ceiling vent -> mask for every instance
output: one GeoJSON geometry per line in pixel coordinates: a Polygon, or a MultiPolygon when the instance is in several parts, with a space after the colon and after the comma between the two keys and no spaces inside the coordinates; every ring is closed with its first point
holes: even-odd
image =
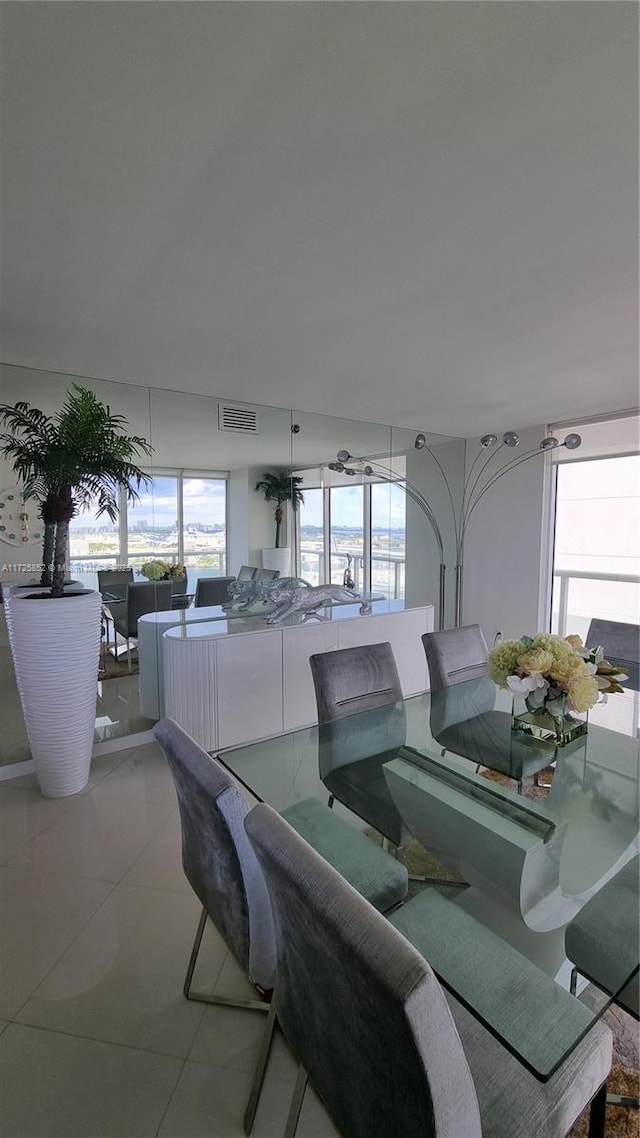
{"type": "Polygon", "coordinates": [[[254,434],[260,433],[258,412],[255,408],[219,403],[218,408],[218,427],[220,431],[254,434]]]}

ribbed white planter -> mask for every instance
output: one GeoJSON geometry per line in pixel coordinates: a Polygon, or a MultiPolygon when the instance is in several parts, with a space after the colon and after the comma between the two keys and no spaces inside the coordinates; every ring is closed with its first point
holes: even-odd
{"type": "Polygon", "coordinates": [[[93,747],[100,645],[101,597],[98,592],[87,592],[43,600],[30,600],[21,590],[10,593],[5,602],[8,633],[26,729],[41,790],[46,797],[61,797],[80,792],[87,784],[93,747]]]}
{"type": "Polygon", "coordinates": [[[263,568],[267,569],[278,570],[281,577],[289,577],[291,555],[291,551],[289,547],[281,547],[279,548],[263,548],[262,555],[263,568]]]}

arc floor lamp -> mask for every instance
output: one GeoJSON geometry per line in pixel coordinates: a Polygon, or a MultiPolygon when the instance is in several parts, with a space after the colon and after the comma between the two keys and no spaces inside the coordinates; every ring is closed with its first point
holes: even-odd
{"type": "MultiPolygon", "coordinates": [[[[413,446],[417,451],[426,450],[435,462],[445,485],[452,513],[456,555],[454,621],[456,628],[462,624],[464,544],[469,522],[482,498],[504,476],[526,462],[549,451],[562,447],[572,451],[581,446],[581,435],[574,433],[568,434],[561,443],[554,435],[545,436],[537,447],[513,457],[501,467],[490,469],[490,465],[503,448],[516,449],[521,441],[516,431],[506,431],[498,442],[497,434],[486,434],[480,440],[480,449],[464,479],[462,498],[457,505],[446,473],[438,457],[428,445],[426,434],[421,432],[416,435],[413,446]]],[[[446,566],[444,558],[444,544],[440,524],[432,506],[419,488],[408,478],[398,474],[389,466],[366,456],[356,457],[347,450],[339,450],[335,461],[328,464],[330,469],[351,476],[362,475],[379,477],[385,481],[400,486],[428,520],[436,538],[440,558],[438,627],[445,628],[446,566]]]]}

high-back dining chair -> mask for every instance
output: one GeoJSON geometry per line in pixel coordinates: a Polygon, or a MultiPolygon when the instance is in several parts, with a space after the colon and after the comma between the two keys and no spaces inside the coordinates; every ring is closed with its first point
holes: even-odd
{"type": "MultiPolygon", "coordinates": [[[[611,1062],[611,1033],[598,1023],[546,1084],[539,1082],[451,996],[446,997],[426,958],[390,923],[383,919],[266,804],[260,804],[245,818],[245,828],[262,867],[271,897],[277,949],[277,1012],[279,1024],[300,1067],[284,1138],[293,1138],[308,1080],[319,1095],[343,1138],[476,1138],[540,1138],[558,1138],[564,1135],[606,1079],[611,1062]]],[[[473,922],[471,915],[451,905],[463,923],[473,922]]],[[[572,998],[559,990],[558,1010],[572,998]]],[[[555,983],[533,969],[542,982],[553,987],[555,983]]],[[[399,919],[417,898],[396,912],[399,919]]]]}
{"type": "Polygon", "coordinates": [[[487,669],[488,648],[482,630],[478,624],[422,634],[422,641],[429,669],[431,691],[447,687],[486,675],[487,669]]]}
{"type": "MultiPolygon", "coordinates": [[[[210,1002],[233,1002],[191,993],[190,984],[208,915],[254,986],[265,991],[274,985],[274,959],[273,934],[264,884],[241,824],[252,803],[223,765],[204,751],[174,720],[165,717],[152,729],[169,763],[178,796],[182,831],[182,854],[184,873],[203,907],[184,987],[185,997],[210,1002]]],[[[376,845],[317,801],[311,798],[292,805],[283,814],[317,848],[377,907],[384,911],[401,902],[407,891],[407,871],[376,845]]]]}
{"type": "Polygon", "coordinates": [[[628,677],[625,686],[639,691],[640,683],[640,625],[594,618],[590,622],[585,643],[590,648],[601,646],[607,659],[624,667],[628,677]]]}
{"type": "Polygon", "coordinates": [[[248,581],[253,579],[258,571],[257,567],[246,565],[241,565],[237,575],[237,581],[248,581]]]}
{"type": "Polygon", "coordinates": [[[433,737],[442,747],[442,755],[449,751],[475,762],[477,772],[485,765],[516,780],[518,792],[522,793],[524,779],[533,776],[536,780],[540,771],[548,766],[553,759],[553,753],[531,747],[515,739],[511,729],[511,716],[505,711],[495,710],[496,688],[487,675],[488,649],[480,625],[473,625],[422,634],[422,641],[429,669],[431,694],[430,711],[430,726],[433,737]]]}
{"type": "MultiPolygon", "coordinates": [[[[182,834],[182,859],[185,876],[203,905],[182,990],[187,999],[268,1011],[270,1005],[262,998],[275,984],[275,939],[270,904],[263,876],[242,824],[253,803],[224,767],[201,748],[177,723],[167,717],[154,726],[154,734],[168,761],[178,796],[182,834]],[[253,1000],[192,991],[191,983],[207,920],[211,920],[261,998],[253,1000]]],[[[290,824],[358,890],[381,912],[395,908],[407,893],[407,870],[370,840],[313,798],[296,803],[284,812],[290,824]]],[[[272,1013],[266,1026],[247,1109],[251,1121],[255,1114],[276,1020],[272,1013]]]]}
{"type": "MultiPolygon", "coordinates": [[[[583,976],[613,998],[613,1002],[636,1019],[640,1021],[640,860],[637,854],[587,902],[565,930],[565,948],[568,959],[574,964],[571,976],[571,990],[575,995],[579,975],[583,976]]],[[[636,1108],[640,1105],[638,1096],[623,1096],[612,1094],[607,1096],[607,1102],[636,1108]]]]}
{"type": "Polygon", "coordinates": [[[280,577],[280,571],[276,569],[258,568],[255,573],[253,579],[257,581],[271,581],[280,577]]]}
{"type": "Polygon", "coordinates": [[[133,568],[126,568],[115,570],[97,570],[98,586],[98,590],[102,595],[105,602],[125,599],[127,585],[134,582],[134,572],[133,568]]]}
{"type": "Polygon", "coordinates": [[[229,587],[237,578],[230,576],[225,577],[198,578],[196,584],[194,607],[213,606],[224,604],[230,600],[229,587]]]}
{"type": "Polygon", "coordinates": [[[392,647],[387,642],[311,655],[309,659],[315,692],[319,726],[319,752],[320,776],[329,793],[329,806],[336,799],[370,824],[397,846],[403,845],[405,833],[402,821],[387,789],[381,766],[406,742],[406,715],[402,702],[403,697],[392,647]]]}
{"type": "Polygon", "coordinates": [[[149,581],[151,582],[131,583],[127,585],[125,599],[108,604],[115,630],[126,640],[129,671],[132,667],[131,654],[131,640],[137,638],[139,618],[147,613],[170,610],[172,606],[172,581],[149,581]]]}

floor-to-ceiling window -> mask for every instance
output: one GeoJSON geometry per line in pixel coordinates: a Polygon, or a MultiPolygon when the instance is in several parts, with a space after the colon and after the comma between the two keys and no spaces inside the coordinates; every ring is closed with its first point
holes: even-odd
{"type": "Polygon", "coordinates": [[[142,565],[151,560],[185,564],[187,569],[189,590],[194,591],[196,577],[224,575],[226,566],[226,478],[219,476],[167,472],[155,474],[148,486],[140,488],[138,500],[129,503],[121,493],[118,519],[114,523],[106,516],[96,517],[95,510],[82,513],[72,520],[70,528],[70,567],[72,576],[93,588],[97,587],[97,569],[130,566],[139,573],[142,565]]]}
{"type": "Polygon", "coordinates": [[[298,573],[311,584],[352,582],[355,590],[379,592],[392,599],[404,598],[405,592],[405,492],[399,486],[369,478],[363,481],[341,485],[304,486],[304,501],[298,510],[297,521],[298,573]]]}
{"type": "Polygon", "coordinates": [[[559,448],[553,453],[556,460],[556,498],[553,576],[552,631],[562,634],[575,633],[585,637],[590,620],[595,617],[631,623],[640,622],[640,460],[637,416],[579,424],[577,430],[583,437],[582,447],[569,453],[559,448]]]}

